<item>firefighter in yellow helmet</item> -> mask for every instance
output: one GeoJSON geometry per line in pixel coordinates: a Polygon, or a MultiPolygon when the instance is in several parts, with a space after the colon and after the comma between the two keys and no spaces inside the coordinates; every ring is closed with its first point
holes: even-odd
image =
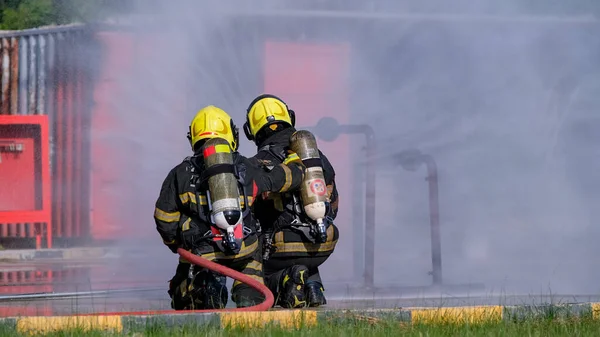
{"type": "MultiPolygon", "coordinates": [[[[250,208],[257,195],[266,192],[284,192],[298,188],[303,178],[305,169],[298,157],[288,156],[290,162],[284,165],[279,165],[268,172],[257,164],[257,161],[246,158],[238,153],[239,132],[229,115],[218,107],[208,105],[196,114],[189,127],[188,137],[193,153],[170,171],[163,183],[155,207],[154,217],[157,229],[164,242],[174,254],[181,247],[210,260],[228,266],[263,283],[262,251],[257,232],[257,225],[250,208]],[[208,178],[223,172],[235,173],[231,182],[239,188],[240,201],[239,205],[243,211],[240,224],[236,226],[240,230],[234,232],[235,239],[241,243],[235,250],[226,245],[222,230],[216,226],[210,210],[208,191],[208,178]],[[214,138],[224,139],[229,146],[220,147],[218,151],[231,153],[233,165],[222,164],[217,171],[211,171],[214,167],[207,168],[203,156],[209,156],[203,146],[206,141],[214,138]]],[[[174,310],[205,309],[215,309],[224,308],[228,299],[228,290],[225,283],[225,277],[192,265],[181,258],[175,274],[171,280],[168,292],[172,299],[171,305],[174,310]]],[[[238,307],[252,306],[264,300],[263,295],[248,286],[235,281],[231,290],[231,298],[238,307]]]]}
{"type": "MultiPolygon", "coordinates": [[[[298,190],[294,191],[290,190],[278,193],[271,193],[266,197],[260,197],[255,201],[254,212],[263,230],[265,281],[276,297],[277,304],[283,307],[316,307],[326,304],[323,285],[319,273],[319,266],[324,263],[334,251],[339,235],[338,230],[333,223],[338,211],[338,193],[335,183],[335,170],[325,155],[319,150],[329,197],[329,205],[327,227],[327,241],[319,244],[307,224],[311,222],[299,206],[294,204],[294,199],[301,200],[298,190]]],[[[274,168],[283,163],[289,155],[290,137],[295,131],[295,112],[288,108],[287,104],[278,97],[268,94],[263,94],[254,99],[247,109],[247,115],[244,131],[248,139],[256,143],[258,150],[254,158],[261,160],[266,166],[274,168]]]]}

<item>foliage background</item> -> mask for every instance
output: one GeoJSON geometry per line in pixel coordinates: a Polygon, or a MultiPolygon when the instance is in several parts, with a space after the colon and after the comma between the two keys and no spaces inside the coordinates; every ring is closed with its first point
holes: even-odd
{"type": "Polygon", "coordinates": [[[100,21],[116,14],[124,14],[130,12],[134,6],[134,1],[126,0],[0,0],[0,29],[5,30],[16,30],[33,28],[42,26],[55,25],[74,23],[83,23],[93,21],[100,21]]]}

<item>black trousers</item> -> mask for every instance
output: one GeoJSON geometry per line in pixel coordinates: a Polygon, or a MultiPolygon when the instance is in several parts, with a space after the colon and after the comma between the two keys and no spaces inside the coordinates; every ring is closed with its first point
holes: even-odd
{"type": "Polygon", "coordinates": [[[297,265],[305,265],[309,270],[309,274],[306,282],[318,282],[322,285],[319,268],[329,257],[334,252],[339,236],[338,228],[332,224],[327,228],[327,242],[320,244],[315,244],[308,242],[298,233],[291,229],[284,229],[274,234],[273,244],[275,251],[266,262],[264,260],[264,269],[265,283],[277,298],[278,286],[287,268],[297,265]]]}
{"type": "MultiPolygon", "coordinates": [[[[226,306],[227,301],[227,290],[224,283],[225,278],[210,272],[201,272],[194,279],[189,278],[190,263],[180,259],[175,275],[170,281],[169,294],[172,300],[171,305],[174,310],[213,309],[226,306]]],[[[242,273],[264,284],[263,276],[262,251],[259,241],[255,237],[253,241],[248,239],[249,245],[244,244],[239,254],[232,256],[227,256],[218,252],[208,252],[201,254],[201,256],[242,273]]],[[[246,307],[255,305],[264,301],[264,297],[261,293],[249,286],[236,280],[233,284],[231,291],[231,299],[239,307],[246,307]]],[[[199,266],[194,266],[195,271],[201,270],[199,266]]]]}

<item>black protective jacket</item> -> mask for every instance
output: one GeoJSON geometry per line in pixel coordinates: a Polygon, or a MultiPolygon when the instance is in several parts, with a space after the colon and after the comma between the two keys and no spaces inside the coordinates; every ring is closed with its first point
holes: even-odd
{"type": "MultiPolygon", "coordinates": [[[[297,215],[294,211],[291,197],[291,193],[282,193],[278,194],[272,194],[267,198],[259,198],[254,205],[254,211],[256,216],[260,223],[263,230],[271,229],[275,232],[290,225],[297,215]]],[[[254,157],[268,167],[275,167],[284,161],[288,153],[290,142],[290,137],[296,130],[290,127],[274,134],[258,145],[258,152],[254,157]]],[[[335,182],[335,172],[333,167],[325,155],[319,151],[322,161],[325,181],[327,186],[330,197],[330,211],[328,215],[332,220],[336,218],[338,211],[338,193],[335,182]]]]}
{"type": "MultiPolygon", "coordinates": [[[[199,177],[204,169],[203,157],[199,156],[187,158],[169,172],[162,185],[159,197],[156,202],[154,216],[156,228],[166,245],[174,252],[180,247],[187,249],[198,248],[193,246],[201,245],[202,249],[196,253],[208,254],[217,252],[223,248],[214,242],[205,238],[211,234],[207,198],[208,182],[199,183],[199,177]]],[[[244,246],[252,245],[257,239],[257,224],[249,210],[257,196],[265,192],[282,192],[297,189],[303,180],[304,166],[298,161],[285,165],[281,164],[268,171],[259,165],[256,159],[246,158],[235,151],[234,155],[234,163],[238,172],[238,180],[244,190],[240,189],[241,203],[244,210],[244,217],[243,221],[245,237],[244,246]]]]}

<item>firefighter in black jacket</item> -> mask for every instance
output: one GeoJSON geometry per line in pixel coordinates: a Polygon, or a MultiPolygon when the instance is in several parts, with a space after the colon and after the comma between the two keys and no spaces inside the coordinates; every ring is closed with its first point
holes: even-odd
{"type": "MultiPolygon", "coordinates": [[[[215,106],[209,106],[200,110],[190,123],[188,138],[195,155],[187,158],[169,172],[163,183],[154,213],[156,227],[164,242],[174,254],[181,247],[201,256],[239,271],[263,283],[262,246],[258,238],[256,221],[253,217],[250,207],[258,194],[270,191],[277,192],[284,192],[296,189],[302,181],[305,169],[298,157],[290,156],[290,163],[279,165],[268,171],[257,164],[257,160],[245,158],[237,152],[239,139],[238,129],[228,114],[215,106]],[[227,151],[232,153],[238,186],[240,186],[240,204],[244,210],[243,215],[243,231],[236,231],[236,239],[241,242],[236,251],[226,250],[225,240],[217,228],[211,220],[207,196],[208,184],[202,173],[207,173],[203,157],[202,148],[207,139],[221,138],[227,141],[229,147],[225,145],[227,151]]],[[[175,276],[170,281],[169,292],[172,308],[176,310],[203,309],[217,309],[226,307],[228,295],[224,276],[205,270],[194,270],[199,268],[180,258],[175,276]]],[[[231,288],[232,299],[238,307],[252,306],[263,301],[265,296],[248,286],[236,281],[231,288]]]]}
{"type": "MultiPolygon", "coordinates": [[[[310,232],[302,219],[306,219],[293,204],[292,191],[266,194],[256,200],[254,206],[254,212],[263,230],[265,281],[276,297],[276,303],[283,307],[315,307],[326,304],[323,285],[319,273],[319,268],[334,251],[339,235],[338,230],[332,222],[338,214],[338,193],[335,184],[335,171],[326,156],[319,150],[323,166],[324,175],[329,197],[329,202],[326,243],[318,243],[310,232]]],[[[254,158],[261,160],[263,164],[274,168],[285,162],[289,153],[290,137],[295,131],[295,115],[280,98],[272,95],[264,94],[253,100],[247,109],[247,118],[243,129],[249,140],[253,140],[258,147],[258,151],[254,158]]]]}

